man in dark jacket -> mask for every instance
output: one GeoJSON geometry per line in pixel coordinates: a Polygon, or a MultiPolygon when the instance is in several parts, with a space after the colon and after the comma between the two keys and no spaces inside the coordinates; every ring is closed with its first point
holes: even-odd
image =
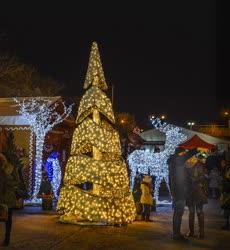
{"type": "Polygon", "coordinates": [[[171,156],[168,160],[169,170],[169,181],[170,189],[173,200],[174,213],[173,216],[173,239],[176,240],[185,240],[184,236],[181,234],[180,230],[181,226],[182,218],[184,211],[186,196],[186,190],[185,167],[185,162],[199,151],[195,148],[187,152],[182,148],[178,147],[175,151],[175,154],[171,156]]]}
{"type": "Polygon", "coordinates": [[[220,165],[220,158],[217,153],[217,148],[213,148],[212,150],[211,148],[211,152],[208,156],[206,160],[206,167],[208,170],[209,173],[211,170],[216,168],[219,169],[220,165]]]}
{"type": "Polygon", "coordinates": [[[141,187],[140,189],[141,185],[142,179],[141,175],[140,175],[137,170],[136,175],[134,179],[133,195],[134,201],[136,206],[137,216],[140,215],[141,215],[142,209],[140,201],[141,195],[141,187]]]}

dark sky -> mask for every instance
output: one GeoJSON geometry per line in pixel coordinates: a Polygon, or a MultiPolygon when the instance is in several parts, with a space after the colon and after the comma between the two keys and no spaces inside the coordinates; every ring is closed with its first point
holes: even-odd
{"type": "Polygon", "coordinates": [[[166,114],[170,121],[182,124],[189,120],[194,120],[198,123],[212,122],[219,119],[219,108],[229,105],[228,95],[223,89],[221,76],[222,66],[223,40],[224,38],[220,28],[224,20],[221,11],[221,6],[216,6],[215,1],[208,0],[200,1],[141,1],[137,4],[122,4],[118,5],[118,1],[106,1],[110,4],[84,6],[76,5],[67,5],[67,1],[62,1],[61,5],[57,5],[57,0],[54,5],[34,6],[16,6],[3,9],[1,5],[0,32],[6,37],[0,41],[2,51],[6,50],[22,59],[24,62],[32,64],[37,67],[39,71],[65,83],[65,94],[80,96],[83,92],[82,88],[87,66],[91,43],[95,40],[98,42],[106,78],[109,85],[114,85],[114,108],[118,111],[126,111],[134,114],[139,121],[146,122],[149,114],[166,114]]]}

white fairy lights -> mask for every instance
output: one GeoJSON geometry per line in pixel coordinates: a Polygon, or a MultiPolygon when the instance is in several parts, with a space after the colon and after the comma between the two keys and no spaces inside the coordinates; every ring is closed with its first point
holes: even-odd
{"type": "Polygon", "coordinates": [[[167,161],[170,155],[174,153],[177,146],[181,143],[186,140],[186,136],[182,133],[180,128],[170,124],[163,122],[158,118],[154,119],[154,117],[151,121],[154,127],[160,131],[166,134],[166,139],[164,149],[163,151],[155,153],[148,150],[136,150],[131,153],[128,158],[129,165],[131,169],[131,184],[133,185],[135,175],[137,170],[141,173],[148,174],[149,170],[151,175],[156,177],[155,181],[155,185],[154,196],[158,203],[159,190],[160,184],[164,179],[169,189],[168,168],[167,161]]]}
{"type": "Polygon", "coordinates": [[[64,178],[64,185],[61,189],[57,209],[62,214],[59,221],[67,223],[91,223],[108,224],[110,225],[128,223],[134,220],[135,216],[135,206],[132,195],[129,189],[129,182],[127,168],[125,162],[121,156],[121,150],[119,136],[111,124],[115,122],[111,102],[104,92],[107,88],[101,63],[97,44],[93,42],[84,88],[87,89],[81,100],[76,121],[78,125],[74,132],[71,149],[71,155],[68,160],[64,178]],[[87,189],[81,188],[87,186],[87,182],[91,184],[91,188],[87,189]]]}
{"type": "Polygon", "coordinates": [[[62,122],[65,118],[69,116],[72,110],[72,104],[67,108],[63,102],[60,103],[63,105],[63,111],[61,114],[55,111],[59,104],[56,101],[53,105],[50,100],[43,97],[37,97],[35,98],[26,98],[21,101],[16,98],[13,98],[17,104],[18,108],[18,113],[23,116],[23,118],[27,120],[31,127],[31,129],[34,133],[36,137],[36,145],[35,168],[35,181],[32,197],[35,201],[40,188],[41,181],[42,177],[42,171],[43,149],[46,134],[51,131],[54,126],[62,122]]]}

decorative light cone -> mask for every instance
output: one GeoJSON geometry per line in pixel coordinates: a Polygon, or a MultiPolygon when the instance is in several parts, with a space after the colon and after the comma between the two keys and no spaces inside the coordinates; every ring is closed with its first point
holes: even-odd
{"type": "Polygon", "coordinates": [[[61,190],[57,208],[61,214],[60,221],[64,223],[105,225],[123,224],[130,223],[135,219],[136,213],[135,205],[129,187],[129,182],[127,170],[127,166],[121,156],[121,150],[119,136],[111,124],[115,122],[111,101],[103,91],[107,89],[97,44],[93,42],[90,57],[84,88],[87,89],[81,100],[76,121],[78,125],[74,132],[71,149],[71,155],[68,160],[64,178],[64,185],[61,190]]]}

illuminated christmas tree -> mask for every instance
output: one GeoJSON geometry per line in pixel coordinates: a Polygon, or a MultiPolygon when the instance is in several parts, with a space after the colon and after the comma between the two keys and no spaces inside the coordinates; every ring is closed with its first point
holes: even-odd
{"type": "Polygon", "coordinates": [[[119,136],[117,132],[112,126],[115,122],[114,115],[111,102],[104,92],[108,88],[106,83],[98,49],[97,44],[93,42],[84,87],[86,91],[81,100],[76,121],[78,125],[74,132],[71,149],[71,155],[67,163],[64,179],[64,185],[61,190],[57,209],[63,213],[60,219],[61,222],[72,223],[99,223],[112,225],[129,223],[134,220],[136,212],[132,195],[129,189],[129,183],[127,169],[125,162],[121,156],[121,150],[119,136]]]}

